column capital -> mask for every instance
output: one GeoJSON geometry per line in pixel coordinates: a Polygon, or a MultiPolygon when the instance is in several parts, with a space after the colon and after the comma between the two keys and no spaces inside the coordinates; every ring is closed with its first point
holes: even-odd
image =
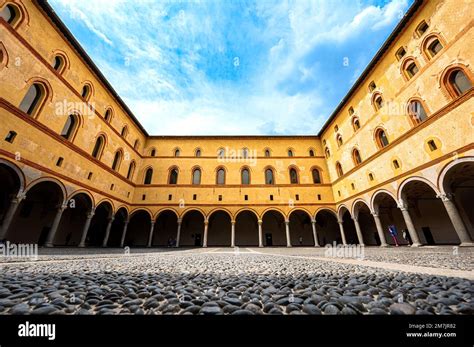
{"type": "Polygon", "coordinates": [[[358,222],[358,217],[354,217],[356,216],[352,217],[351,217],[354,222],[358,222]]]}
{"type": "Polygon", "coordinates": [[[109,223],[111,223],[115,220],[115,216],[110,216],[112,217],[108,218],[109,223]]]}
{"type": "Polygon", "coordinates": [[[68,208],[67,201],[61,204],[62,205],[57,206],[58,210],[64,211],[65,210],[68,208]]]}
{"type": "Polygon", "coordinates": [[[375,219],[376,218],[379,217],[379,214],[376,212],[371,212],[371,213],[375,219]]]}
{"type": "Polygon", "coordinates": [[[156,222],[155,221],[153,218],[150,222],[152,226],[154,226],[156,222]]]}
{"type": "Polygon", "coordinates": [[[90,210],[87,214],[87,218],[89,219],[92,219],[95,214],[95,209],[90,210]]]}
{"type": "Polygon", "coordinates": [[[178,224],[181,224],[182,222],[182,218],[178,218],[177,221],[178,224]]]}
{"type": "Polygon", "coordinates": [[[14,202],[19,203],[25,199],[26,199],[26,192],[25,192],[22,190],[20,190],[17,194],[12,200],[14,202]]]}
{"type": "Polygon", "coordinates": [[[338,224],[343,224],[343,220],[338,219],[338,221],[337,219],[338,224]]]}
{"type": "Polygon", "coordinates": [[[288,227],[290,223],[290,221],[289,220],[285,220],[285,223],[288,227]]]}
{"type": "Polygon", "coordinates": [[[438,194],[436,197],[442,200],[443,202],[452,200],[453,198],[453,194],[451,193],[441,193],[442,194],[438,194]]]}
{"type": "Polygon", "coordinates": [[[207,220],[205,220],[204,223],[205,226],[208,226],[209,225],[209,221],[207,220]]]}
{"type": "Polygon", "coordinates": [[[258,224],[260,227],[263,223],[263,220],[258,219],[260,220],[258,220],[258,224]]]}
{"type": "Polygon", "coordinates": [[[236,221],[235,220],[231,220],[231,224],[234,225],[236,224],[236,221]]]}
{"type": "Polygon", "coordinates": [[[312,218],[311,221],[312,224],[315,224],[316,222],[316,220],[312,218]]]}

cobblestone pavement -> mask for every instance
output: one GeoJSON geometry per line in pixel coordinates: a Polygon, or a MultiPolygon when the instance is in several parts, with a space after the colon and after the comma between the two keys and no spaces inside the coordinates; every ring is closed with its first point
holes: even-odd
{"type": "MultiPolygon", "coordinates": [[[[311,259],[312,256],[323,256],[324,251],[307,248],[275,248],[255,249],[241,248],[237,251],[223,248],[184,250],[132,250],[130,255],[125,255],[123,250],[88,250],[66,249],[44,250],[38,261],[5,263],[0,265],[0,314],[228,314],[241,315],[264,314],[466,314],[474,314],[474,281],[464,278],[403,272],[359,265],[355,262],[344,264],[329,260],[311,259]]],[[[402,250],[369,250],[370,256],[388,262],[415,262],[419,257],[419,264],[436,266],[437,252],[441,254],[439,262],[452,260],[452,268],[458,269],[460,262],[449,257],[449,248],[422,249],[418,256],[413,250],[407,248],[402,250]]],[[[472,250],[462,250],[463,257],[472,259],[472,250]]],[[[463,267],[469,263],[463,260],[463,267]]]]}

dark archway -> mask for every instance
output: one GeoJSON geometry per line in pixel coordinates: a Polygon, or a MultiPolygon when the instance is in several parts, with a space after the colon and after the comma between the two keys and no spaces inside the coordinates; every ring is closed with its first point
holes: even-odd
{"type": "Polygon", "coordinates": [[[82,235],[83,229],[87,219],[87,216],[92,209],[93,203],[90,197],[85,193],[78,193],[69,199],[67,203],[67,209],[63,212],[59,226],[53,244],[59,246],[75,246],[79,245],[82,235]]]}
{"type": "Polygon", "coordinates": [[[95,213],[91,221],[90,227],[87,235],[85,245],[93,247],[101,247],[105,236],[107,227],[113,213],[113,207],[109,202],[105,201],[100,203],[95,210],[95,213]]]}
{"type": "Polygon", "coordinates": [[[52,226],[55,217],[64,200],[64,195],[63,191],[59,185],[52,181],[43,181],[36,184],[29,189],[26,194],[26,198],[22,201],[15,215],[8,231],[6,235],[6,239],[14,243],[35,243],[43,245],[52,226]]]}
{"type": "Polygon", "coordinates": [[[382,226],[386,241],[390,245],[395,245],[395,241],[391,235],[389,231],[389,226],[395,226],[397,233],[396,240],[399,245],[406,245],[409,243],[403,238],[402,233],[405,229],[408,234],[408,230],[405,223],[401,210],[398,208],[397,203],[393,197],[389,194],[384,192],[375,193],[376,195],[373,202],[375,211],[378,213],[382,226]]]}
{"type": "Polygon", "coordinates": [[[149,212],[145,210],[138,210],[131,214],[129,223],[126,235],[125,240],[124,246],[135,247],[147,247],[151,226],[151,217],[149,212]]]}
{"type": "Polygon", "coordinates": [[[122,207],[117,212],[113,221],[108,240],[107,245],[109,247],[120,247],[124,227],[126,222],[128,218],[128,211],[122,207]]]}
{"type": "Polygon", "coordinates": [[[175,212],[170,210],[166,210],[159,213],[156,221],[153,240],[152,243],[153,246],[157,246],[168,247],[175,244],[177,234],[178,218],[175,212]]]}
{"type": "Polygon", "coordinates": [[[341,207],[339,213],[343,222],[343,227],[346,240],[346,243],[350,245],[359,244],[359,239],[358,241],[357,233],[354,222],[351,215],[349,211],[346,207],[341,207]]]}
{"type": "Polygon", "coordinates": [[[425,182],[420,180],[412,180],[403,186],[401,195],[403,200],[407,203],[410,214],[415,227],[420,237],[420,243],[429,245],[450,244],[459,244],[460,241],[445,208],[441,199],[437,198],[436,193],[432,187],[425,182]]]}
{"type": "Polygon", "coordinates": [[[209,218],[207,246],[222,246],[231,247],[231,216],[225,211],[214,211],[209,218]]]}
{"type": "Polygon", "coordinates": [[[381,242],[379,237],[374,219],[372,215],[369,207],[362,201],[358,201],[354,207],[354,214],[358,220],[358,221],[363,239],[366,246],[380,246],[381,242]]]}
{"type": "Polygon", "coordinates": [[[448,170],[444,177],[443,186],[446,193],[451,194],[454,199],[454,203],[458,210],[464,224],[470,236],[471,240],[474,240],[474,158],[469,161],[461,162],[453,166],[448,170]]]}
{"type": "Polygon", "coordinates": [[[286,232],[285,219],[284,215],[280,212],[275,210],[270,210],[265,212],[262,219],[263,223],[262,226],[263,242],[264,246],[286,246],[286,232]]]}
{"type": "Polygon", "coordinates": [[[191,246],[200,247],[203,245],[204,231],[204,225],[205,217],[200,211],[196,210],[193,210],[186,212],[182,219],[181,231],[180,240],[180,246],[191,246]]]}
{"type": "Polygon", "coordinates": [[[251,211],[245,210],[238,214],[236,218],[235,235],[235,246],[259,246],[258,227],[258,218],[256,214],[251,211]]]}
{"type": "Polygon", "coordinates": [[[300,210],[294,210],[290,215],[289,220],[290,236],[291,246],[314,246],[314,240],[312,230],[311,217],[307,212],[300,210]]]}
{"type": "Polygon", "coordinates": [[[17,172],[12,168],[8,165],[0,163],[0,220],[0,226],[2,226],[6,215],[10,207],[13,198],[16,197],[21,187],[21,180],[17,172]]]}
{"type": "Polygon", "coordinates": [[[316,217],[316,226],[319,243],[322,246],[333,243],[334,241],[339,244],[342,244],[342,240],[338,223],[337,218],[335,213],[329,210],[324,209],[317,212],[316,217]]]}

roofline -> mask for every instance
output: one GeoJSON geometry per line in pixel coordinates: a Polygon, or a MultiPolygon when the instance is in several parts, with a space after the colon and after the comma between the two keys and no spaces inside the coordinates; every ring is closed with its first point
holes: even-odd
{"type": "Polygon", "coordinates": [[[287,139],[291,138],[304,139],[316,139],[319,137],[316,135],[153,135],[148,137],[151,139],[235,139],[240,139],[244,138],[249,139],[265,139],[269,138],[276,139],[287,139]]]}
{"type": "Polygon", "coordinates": [[[402,31],[405,26],[409,23],[413,16],[419,9],[424,2],[424,0],[415,0],[402,19],[394,29],[359,77],[345,96],[335,109],[331,115],[321,128],[317,136],[321,138],[322,134],[336,117],[341,110],[346,104],[373,69],[394,41],[402,31]]]}
{"type": "Polygon", "coordinates": [[[93,71],[102,83],[103,83],[120,105],[130,117],[137,127],[143,132],[145,136],[149,136],[148,132],[147,132],[127,105],[118,94],[103,74],[70,31],[56,13],[47,0],[36,0],[37,3],[46,14],[50,17],[53,22],[65,37],[69,41],[86,63],[93,71]]]}

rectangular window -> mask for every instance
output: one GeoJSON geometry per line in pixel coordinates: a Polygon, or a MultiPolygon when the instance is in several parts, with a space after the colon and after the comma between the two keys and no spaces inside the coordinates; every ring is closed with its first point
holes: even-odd
{"type": "Polygon", "coordinates": [[[114,188],[114,184],[112,184],[111,183],[110,190],[113,190],[114,188]]]}
{"type": "Polygon", "coordinates": [[[64,159],[65,158],[59,157],[57,161],[56,166],[61,167],[63,163],[64,159]]]}
{"type": "Polygon", "coordinates": [[[193,200],[197,200],[197,194],[193,194],[193,200]]]}
{"type": "Polygon", "coordinates": [[[319,194],[318,193],[317,198],[320,202],[321,198],[321,195],[319,194]]]}
{"type": "Polygon", "coordinates": [[[273,201],[273,195],[270,195],[270,200],[273,201]]]}
{"type": "Polygon", "coordinates": [[[351,183],[352,190],[355,190],[355,186],[354,183],[351,183]]]}
{"type": "Polygon", "coordinates": [[[339,190],[338,192],[338,196],[340,197],[341,196],[341,192],[339,190]]]}
{"type": "Polygon", "coordinates": [[[296,194],[295,196],[295,200],[298,201],[299,201],[299,194],[296,194]]]}
{"type": "Polygon", "coordinates": [[[168,199],[170,202],[172,200],[172,196],[173,195],[169,194],[168,199]]]}
{"type": "Polygon", "coordinates": [[[222,195],[219,195],[218,197],[218,201],[222,201],[222,195]]]}
{"type": "Polygon", "coordinates": [[[435,140],[432,140],[428,141],[428,144],[431,151],[433,151],[437,150],[437,146],[435,142],[433,141],[435,140]]]}
{"type": "Polygon", "coordinates": [[[394,160],[393,163],[393,165],[395,169],[399,169],[400,168],[399,164],[397,160],[394,160]]]}
{"type": "Polygon", "coordinates": [[[244,198],[247,202],[248,199],[248,195],[245,195],[244,198]]]}
{"type": "Polygon", "coordinates": [[[10,131],[5,138],[5,141],[10,143],[14,143],[12,142],[14,141],[17,134],[16,132],[12,131],[10,131]]]}
{"type": "Polygon", "coordinates": [[[142,196],[142,200],[145,201],[146,199],[146,194],[143,194],[142,196]]]}
{"type": "Polygon", "coordinates": [[[90,172],[89,171],[87,179],[90,180],[92,179],[93,174],[94,173],[90,172]]]}

